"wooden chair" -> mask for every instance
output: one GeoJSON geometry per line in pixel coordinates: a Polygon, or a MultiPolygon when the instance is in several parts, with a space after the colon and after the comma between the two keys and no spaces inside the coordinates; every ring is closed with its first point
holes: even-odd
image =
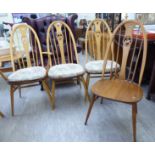
{"type": "Polygon", "coordinates": [[[49,64],[50,68],[48,72],[48,76],[52,81],[52,103],[51,105],[53,110],[55,107],[55,85],[57,81],[62,81],[70,79],[77,80],[77,79],[81,80],[85,89],[85,82],[83,76],[85,72],[84,68],[79,64],[77,63],[79,62],[77,52],[75,41],[75,40],[71,31],[67,24],[61,21],[53,21],[49,26],[47,32],[47,48],[49,56],[49,64]]]}
{"type": "MultiPolygon", "coordinates": [[[[105,54],[107,47],[108,44],[111,37],[111,31],[107,23],[102,19],[96,19],[92,21],[91,21],[87,29],[85,39],[85,43],[86,61],[85,67],[86,73],[86,82],[87,92],[88,94],[88,90],[90,78],[102,77],[102,71],[104,59],[105,54]]],[[[111,55],[109,55],[108,60],[108,64],[106,68],[106,76],[108,76],[110,71],[111,63],[111,55]]],[[[113,62],[113,68],[115,68],[116,62],[113,62]]],[[[118,63],[117,65],[118,69],[120,66],[118,63]]]]}
{"type": "Polygon", "coordinates": [[[7,81],[10,86],[11,106],[12,117],[13,115],[14,117],[14,93],[19,87],[19,91],[21,88],[33,86],[39,83],[40,82],[42,82],[45,90],[46,90],[50,100],[51,100],[51,96],[50,93],[47,88],[48,86],[46,82],[47,74],[47,72],[45,68],[44,69],[43,55],[40,44],[39,40],[36,33],[33,28],[28,25],[23,23],[24,24],[18,24],[13,26],[13,31],[12,29],[10,40],[10,48],[11,60],[13,71],[14,72],[7,77],[1,72],[0,73],[3,78],[7,81]]]}
{"type": "Polygon", "coordinates": [[[145,65],[147,52],[147,38],[145,30],[143,24],[138,21],[131,20],[127,20],[118,25],[114,31],[109,43],[105,56],[105,61],[103,67],[103,74],[102,79],[96,82],[92,87],[93,98],[91,103],[90,103],[85,122],[86,125],[93,106],[96,99],[100,97],[111,100],[116,101],[117,101],[128,104],[132,106],[132,113],[133,135],[133,140],[136,141],[136,121],[137,107],[137,103],[142,99],[143,95],[143,91],[141,87],[140,87],[142,80],[145,65]],[[112,54],[112,62],[117,62],[121,61],[121,66],[119,74],[117,71],[117,66],[115,66],[115,72],[112,72],[112,66],[111,68],[110,75],[110,79],[105,79],[104,76],[106,70],[107,60],[109,54],[112,54]],[[111,44],[113,44],[115,50],[111,53],[110,51],[109,53],[111,44]],[[135,79],[135,74],[139,74],[139,79],[135,79]]]}

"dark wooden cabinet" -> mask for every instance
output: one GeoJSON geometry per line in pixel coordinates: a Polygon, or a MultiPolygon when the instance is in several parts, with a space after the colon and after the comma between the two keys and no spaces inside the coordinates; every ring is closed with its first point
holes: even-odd
{"type": "Polygon", "coordinates": [[[111,29],[112,32],[116,26],[121,22],[121,13],[96,13],[96,18],[98,18],[105,19],[109,25],[111,29]]]}

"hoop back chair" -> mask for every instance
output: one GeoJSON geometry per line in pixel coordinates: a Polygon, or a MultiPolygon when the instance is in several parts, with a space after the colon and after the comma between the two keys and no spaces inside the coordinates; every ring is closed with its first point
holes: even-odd
{"type": "Polygon", "coordinates": [[[79,62],[77,52],[75,41],[74,37],[68,25],[65,23],[61,21],[53,21],[49,26],[47,32],[47,47],[49,59],[49,64],[50,68],[48,73],[48,77],[52,80],[52,109],[56,108],[55,107],[55,85],[56,81],[60,81],[68,79],[77,79],[81,80],[85,88],[85,82],[83,76],[85,72],[83,67],[79,64],[77,63],[79,62]],[[54,61],[51,60],[53,59],[54,61]]]}
{"type": "Polygon", "coordinates": [[[50,99],[51,99],[51,97],[50,92],[48,92],[46,80],[47,76],[47,72],[44,66],[42,54],[43,54],[41,48],[39,40],[36,33],[33,28],[26,24],[22,23],[23,24],[17,24],[13,26],[13,29],[11,33],[10,42],[10,48],[11,62],[13,70],[13,73],[7,77],[1,72],[2,77],[7,81],[10,86],[11,105],[12,117],[14,114],[14,94],[15,90],[19,88],[33,86],[37,83],[42,82],[45,90],[46,90],[50,99]]]}
{"type": "MultiPolygon", "coordinates": [[[[105,20],[101,19],[96,19],[92,21],[91,21],[87,29],[85,39],[85,44],[86,60],[85,69],[87,74],[86,78],[86,82],[87,90],[88,92],[89,82],[90,78],[97,77],[101,77],[102,75],[103,65],[105,53],[108,46],[107,46],[110,40],[111,36],[111,31],[108,25],[105,20]]],[[[109,74],[111,61],[112,59],[112,55],[108,55],[108,64],[106,70],[106,76],[110,75],[109,74]]],[[[117,64],[114,61],[114,65],[117,64]]],[[[118,65],[116,66],[118,67],[120,66],[118,65]]],[[[113,50],[112,47],[111,50],[113,50]]],[[[113,67],[114,68],[115,66],[113,66],[113,67]]]]}
{"type": "Polygon", "coordinates": [[[137,107],[137,103],[142,99],[143,95],[143,91],[141,87],[140,87],[142,80],[145,65],[147,53],[147,37],[143,24],[138,21],[132,20],[126,20],[119,24],[114,31],[109,43],[105,56],[105,60],[103,66],[103,74],[102,79],[96,82],[92,87],[93,98],[88,110],[85,122],[86,125],[92,108],[96,99],[100,97],[111,100],[116,101],[117,101],[128,104],[132,106],[132,114],[133,136],[133,140],[136,141],[136,121],[137,107]],[[109,53],[112,54],[112,63],[115,62],[122,64],[119,72],[117,72],[117,66],[115,66],[115,72],[112,71],[112,66],[111,68],[110,75],[110,79],[106,79],[104,76],[106,70],[107,60],[109,53]],[[115,52],[110,52],[111,45],[113,45],[114,51],[115,52]],[[135,74],[139,74],[139,79],[135,79],[135,74]]]}

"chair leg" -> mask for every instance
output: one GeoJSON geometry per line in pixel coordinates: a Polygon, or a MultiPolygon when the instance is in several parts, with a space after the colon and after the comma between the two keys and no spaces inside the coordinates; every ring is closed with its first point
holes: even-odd
{"type": "Polygon", "coordinates": [[[100,104],[103,104],[103,98],[101,98],[101,100],[100,104]]]}
{"type": "Polygon", "coordinates": [[[53,109],[52,100],[52,98],[50,90],[48,85],[45,79],[43,82],[42,80],[42,85],[44,89],[48,95],[52,109],[53,109]]]}
{"type": "Polygon", "coordinates": [[[22,97],[21,94],[21,86],[18,87],[19,93],[19,97],[21,98],[22,97]]]}
{"type": "Polygon", "coordinates": [[[87,125],[87,122],[91,112],[93,106],[95,101],[96,97],[97,96],[93,95],[93,98],[91,102],[90,103],[86,117],[85,121],[85,125],[87,125]]]}
{"type": "Polygon", "coordinates": [[[86,91],[85,89],[86,93],[85,98],[85,102],[86,102],[88,98],[86,97],[89,96],[88,90],[89,86],[90,76],[91,75],[87,73],[86,80],[86,85],[85,83],[86,87],[86,91]]]}
{"type": "Polygon", "coordinates": [[[52,110],[56,109],[55,108],[55,80],[52,80],[52,110]]]}
{"type": "Polygon", "coordinates": [[[86,104],[87,98],[90,103],[91,101],[90,97],[87,90],[87,88],[86,83],[83,77],[84,76],[81,76],[81,80],[83,84],[85,91],[85,102],[86,104]]]}
{"type": "Polygon", "coordinates": [[[136,121],[137,107],[137,103],[134,103],[132,106],[132,120],[133,134],[133,141],[136,142],[136,121]]]}
{"type": "Polygon", "coordinates": [[[14,88],[11,84],[10,88],[10,92],[11,100],[11,111],[13,117],[14,115],[14,88]]]}
{"type": "Polygon", "coordinates": [[[4,115],[0,110],[0,117],[2,117],[3,119],[4,115]]]}

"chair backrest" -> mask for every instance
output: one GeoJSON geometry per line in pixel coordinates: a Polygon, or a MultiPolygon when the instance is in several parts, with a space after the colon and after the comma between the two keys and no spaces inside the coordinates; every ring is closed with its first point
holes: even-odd
{"type": "Polygon", "coordinates": [[[73,63],[78,63],[78,58],[76,45],[74,37],[72,32],[68,25],[62,21],[53,21],[49,26],[47,32],[47,36],[46,40],[47,44],[47,49],[49,56],[49,60],[50,66],[58,64],[73,63]]]}
{"type": "MultiPolygon", "coordinates": [[[[105,60],[107,60],[108,54],[111,53],[112,55],[111,74],[111,77],[120,78],[118,79],[127,80],[132,82],[136,82],[140,85],[141,84],[145,66],[147,53],[147,35],[146,33],[143,25],[140,21],[136,20],[126,20],[119,24],[115,29],[110,40],[106,53],[105,58],[105,60]],[[119,70],[118,71],[118,66],[116,63],[115,67],[113,64],[113,61],[117,62],[121,66],[119,70]],[[110,51],[111,45],[113,45],[113,49],[112,52],[110,51]],[[112,67],[114,67],[115,68],[113,70],[112,67]]],[[[103,68],[103,75],[104,75],[106,67],[107,61],[105,61],[103,68]]]]}
{"type": "Polygon", "coordinates": [[[85,47],[86,57],[86,61],[87,63],[88,59],[93,60],[99,60],[103,59],[104,56],[106,51],[107,45],[110,39],[111,35],[111,31],[108,25],[105,20],[101,19],[96,19],[92,21],[91,21],[87,29],[85,37],[85,47]]]}
{"type": "Polygon", "coordinates": [[[23,68],[34,66],[44,66],[43,60],[41,47],[40,44],[38,37],[36,33],[32,27],[24,23],[20,23],[22,24],[16,24],[14,25],[11,33],[10,42],[10,49],[11,59],[13,70],[14,71],[18,69],[23,68]]]}

